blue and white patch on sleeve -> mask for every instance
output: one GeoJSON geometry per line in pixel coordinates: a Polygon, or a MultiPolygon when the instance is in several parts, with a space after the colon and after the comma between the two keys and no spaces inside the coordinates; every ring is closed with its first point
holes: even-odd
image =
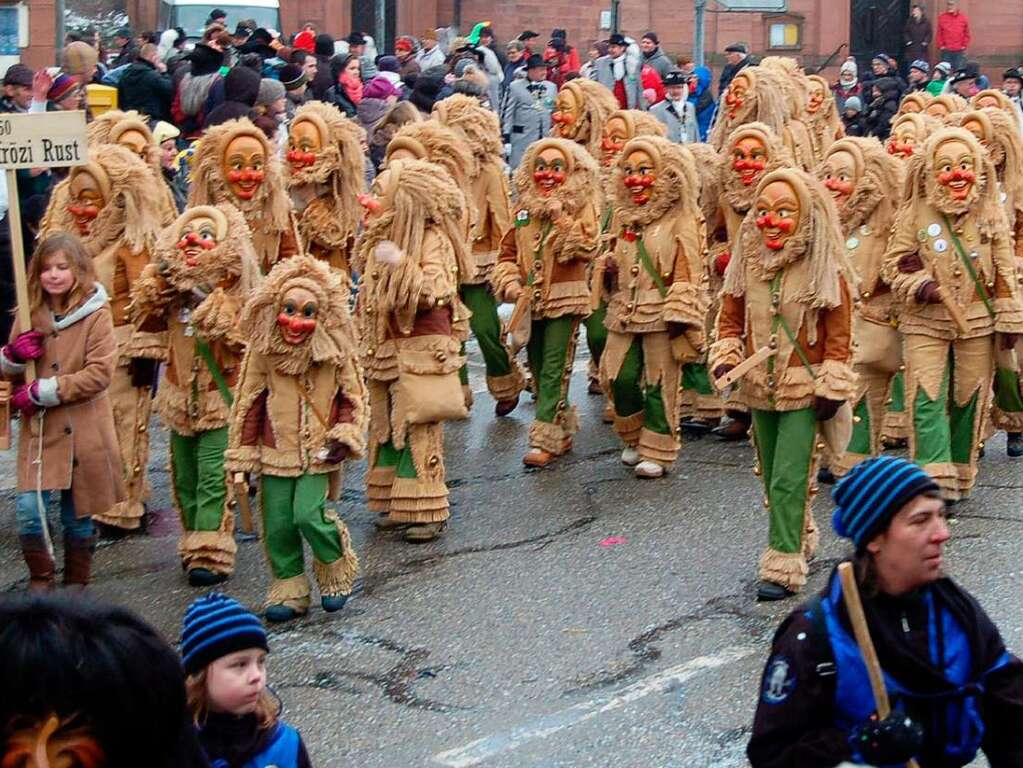
{"type": "Polygon", "coordinates": [[[762,699],[767,704],[779,704],[785,701],[796,688],[797,681],[795,671],[790,661],[782,656],[772,656],[768,663],[763,682],[762,699]]]}

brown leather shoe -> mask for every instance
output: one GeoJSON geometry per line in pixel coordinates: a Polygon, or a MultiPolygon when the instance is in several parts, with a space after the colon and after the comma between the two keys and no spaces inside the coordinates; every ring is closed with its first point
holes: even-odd
{"type": "Polygon", "coordinates": [[[543,468],[553,462],[556,457],[551,453],[541,449],[531,449],[523,458],[523,464],[530,467],[543,468]]]}
{"type": "Polygon", "coordinates": [[[446,528],[446,522],[437,522],[410,526],[405,532],[404,537],[405,541],[411,543],[426,543],[434,540],[440,537],[444,532],[446,528]]]}
{"type": "Polygon", "coordinates": [[[495,415],[498,417],[502,417],[506,416],[510,413],[517,407],[519,400],[518,394],[515,398],[497,401],[495,407],[495,415]]]}
{"type": "Polygon", "coordinates": [[[54,562],[47,549],[42,535],[23,535],[19,537],[24,558],[29,570],[29,590],[41,592],[50,591],[54,588],[54,577],[55,567],[54,562]]]}
{"type": "Polygon", "coordinates": [[[716,428],[712,430],[713,434],[725,441],[737,441],[747,439],[750,427],[750,422],[747,415],[745,418],[730,417],[726,419],[716,428]]]}
{"type": "Polygon", "coordinates": [[[93,555],[95,550],[97,536],[84,539],[65,539],[64,562],[64,588],[83,590],[90,580],[93,555]]]}

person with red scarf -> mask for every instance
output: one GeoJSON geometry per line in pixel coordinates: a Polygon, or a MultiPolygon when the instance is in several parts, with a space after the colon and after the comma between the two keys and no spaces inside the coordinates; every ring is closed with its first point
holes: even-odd
{"type": "Polygon", "coordinates": [[[330,61],[331,74],[335,84],[327,92],[324,100],[334,105],[346,116],[350,118],[355,118],[363,95],[363,84],[361,79],[360,64],[359,58],[352,54],[337,54],[330,61]]]}

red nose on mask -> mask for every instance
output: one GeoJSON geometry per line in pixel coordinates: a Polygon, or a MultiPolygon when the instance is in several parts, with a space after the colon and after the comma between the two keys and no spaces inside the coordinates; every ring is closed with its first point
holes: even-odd
{"type": "Polygon", "coordinates": [[[306,318],[295,315],[289,315],[282,311],[278,316],[277,321],[279,326],[283,329],[287,329],[295,333],[307,333],[313,331],[316,325],[316,320],[313,318],[306,318]]]}
{"type": "Polygon", "coordinates": [[[300,150],[289,150],[286,154],[286,158],[291,165],[310,166],[315,164],[316,158],[315,153],[309,152],[304,152],[300,150]]]}
{"type": "Polygon", "coordinates": [[[788,218],[782,218],[771,212],[756,218],[755,225],[761,229],[778,229],[784,233],[790,233],[793,228],[793,221],[788,218]]]}
{"type": "Polygon", "coordinates": [[[625,186],[631,189],[645,189],[653,186],[654,180],[652,177],[643,175],[629,175],[624,178],[623,182],[625,186]]]}
{"type": "Polygon", "coordinates": [[[99,208],[94,205],[69,205],[68,210],[73,216],[78,218],[93,219],[97,218],[99,214],[99,208]]]}
{"type": "Polygon", "coordinates": [[[260,170],[247,170],[231,171],[228,174],[228,180],[232,183],[246,182],[251,181],[258,182],[262,182],[264,178],[264,172],[260,170]]]}
{"type": "Polygon", "coordinates": [[[976,176],[973,171],[957,169],[951,172],[939,174],[939,182],[946,185],[956,181],[967,181],[971,183],[975,181],[976,176]]]}
{"type": "Polygon", "coordinates": [[[574,118],[572,115],[558,111],[557,111],[552,114],[552,121],[555,123],[568,125],[574,122],[574,118]]]}
{"type": "Polygon", "coordinates": [[[617,142],[608,138],[604,138],[602,141],[602,149],[609,152],[620,152],[624,147],[624,143],[617,142]]]}

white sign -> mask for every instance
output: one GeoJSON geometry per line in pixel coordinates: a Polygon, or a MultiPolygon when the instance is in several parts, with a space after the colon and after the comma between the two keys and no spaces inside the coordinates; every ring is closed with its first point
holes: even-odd
{"type": "Polygon", "coordinates": [[[57,111],[40,113],[6,114],[0,115],[0,169],[10,170],[28,168],[83,166],[87,161],[86,117],[84,111],[57,111]]]}
{"type": "Polygon", "coordinates": [[[723,10],[735,12],[783,12],[787,10],[787,0],[717,0],[717,4],[722,6],[723,10]]]}
{"type": "Polygon", "coordinates": [[[606,10],[600,12],[600,19],[599,26],[601,30],[610,30],[612,17],[611,11],[606,10]]]}

